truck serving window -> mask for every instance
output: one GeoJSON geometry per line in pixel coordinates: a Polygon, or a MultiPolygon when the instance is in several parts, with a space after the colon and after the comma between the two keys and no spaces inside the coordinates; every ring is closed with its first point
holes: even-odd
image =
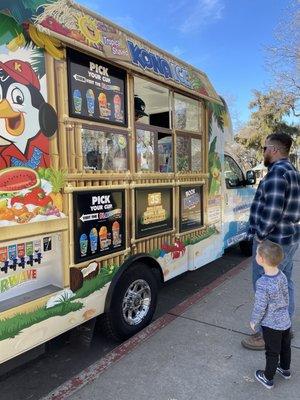
{"type": "Polygon", "coordinates": [[[174,96],[175,125],[176,130],[186,131],[193,132],[200,132],[201,128],[200,123],[201,122],[200,117],[201,112],[200,103],[196,100],[187,97],[177,93],[175,93],[174,96]]]}
{"type": "Polygon", "coordinates": [[[128,168],[128,146],[127,135],[119,130],[108,129],[88,126],[83,126],[81,131],[82,147],[83,165],[85,170],[104,171],[126,171],[128,168]]]}
{"type": "Polygon", "coordinates": [[[201,143],[202,139],[201,135],[202,131],[202,104],[198,101],[174,92],[174,124],[176,131],[176,166],[177,172],[198,172],[202,171],[202,148],[201,143]]]}
{"type": "Polygon", "coordinates": [[[170,106],[170,93],[169,89],[165,87],[138,77],[134,77],[134,101],[135,115],[136,137],[136,165],[137,171],[148,172],[174,172],[173,159],[173,140],[170,106]]]}
{"type": "Polygon", "coordinates": [[[170,110],[169,89],[161,85],[142,79],[138,77],[134,77],[135,110],[135,118],[137,123],[149,124],[150,125],[170,129],[172,128],[170,118],[170,110]]]}
{"type": "Polygon", "coordinates": [[[136,128],[136,150],[137,170],[144,172],[173,172],[173,146],[172,135],[170,131],[162,129],[159,129],[152,127],[147,128],[147,125],[142,125],[136,128]]]}

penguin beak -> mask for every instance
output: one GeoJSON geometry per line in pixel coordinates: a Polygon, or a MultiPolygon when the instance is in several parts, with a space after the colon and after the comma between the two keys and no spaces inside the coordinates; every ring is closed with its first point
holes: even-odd
{"type": "Polygon", "coordinates": [[[25,126],[25,122],[23,113],[17,112],[14,111],[7,100],[4,100],[0,101],[0,118],[4,118],[5,119],[5,123],[6,129],[8,133],[14,136],[18,136],[22,134],[24,130],[25,126]]]}

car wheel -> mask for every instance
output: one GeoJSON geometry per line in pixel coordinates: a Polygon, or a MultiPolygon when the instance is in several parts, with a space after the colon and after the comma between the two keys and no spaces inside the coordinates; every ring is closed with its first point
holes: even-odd
{"type": "Polygon", "coordinates": [[[152,319],[157,303],[157,282],[155,277],[150,268],[141,263],[135,263],[122,275],[114,290],[112,297],[110,310],[104,315],[103,324],[107,335],[117,340],[123,340],[133,335],[148,325],[152,319]]]}

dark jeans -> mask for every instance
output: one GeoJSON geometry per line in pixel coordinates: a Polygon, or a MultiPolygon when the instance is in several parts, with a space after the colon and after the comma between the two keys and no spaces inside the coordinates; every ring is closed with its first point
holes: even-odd
{"type": "Polygon", "coordinates": [[[266,327],[262,326],[263,333],[263,337],[265,342],[266,366],[265,371],[265,375],[268,380],[272,380],[275,374],[278,364],[280,355],[280,367],[285,370],[290,370],[291,354],[291,345],[290,328],[284,331],[276,330],[266,327]]]}

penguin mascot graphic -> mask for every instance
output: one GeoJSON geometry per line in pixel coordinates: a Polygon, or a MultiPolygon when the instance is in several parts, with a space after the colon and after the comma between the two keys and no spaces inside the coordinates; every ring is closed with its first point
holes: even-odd
{"type": "Polygon", "coordinates": [[[10,167],[28,167],[34,169],[41,167],[48,167],[50,163],[49,148],[49,138],[57,131],[57,116],[55,111],[52,106],[46,103],[40,91],[40,83],[36,74],[29,63],[19,60],[11,60],[6,62],[0,62],[0,169],[10,167]]]}

